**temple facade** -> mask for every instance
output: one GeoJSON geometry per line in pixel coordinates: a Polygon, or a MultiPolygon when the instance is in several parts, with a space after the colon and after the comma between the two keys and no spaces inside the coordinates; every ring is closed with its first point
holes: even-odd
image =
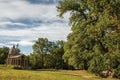
{"type": "Polygon", "coordinates": [[[19,53],[19,51],[17,49],[17,47],[16,49],[14,45],[9,51],[8,56],[6,63],[8,65],[18,66],[24,69],[28,67],[28,60],[27,56],[23,55],[25,54],[19,53]]]}

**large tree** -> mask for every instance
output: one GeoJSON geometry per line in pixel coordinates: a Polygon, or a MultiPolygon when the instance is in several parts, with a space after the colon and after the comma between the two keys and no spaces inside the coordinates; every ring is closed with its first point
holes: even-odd
{"type": "Polygon", "coordinates": [[[50,46],[52,45],[51,42],[49,42],[47,38],[38,38],[38,42],[37,40],[33,46],[33,54],[30,55],[30,63],[37,68],[42,68],[43,68],[45,63],[44,62],[46,55],[46,54],[50,52],[52,47],[50,46]],[[39,67],[37,67],[37,66],[38,66],[39,67]]]}
{"type": "Polygon", "coordinates": [[[50,41],[46,38],[38,38],[38,39],[33,46],[33,52],[34,53],[30,54],[29,58],[31,66],[34,68],[50,68],[54,69],[52,68],[57,69],[61,69],[66,68],[66,66],[62,58],[64,51],[63,47],[64,45],[64,41],[58,41],[54,42],[50,41]]]}
{"type": "MultiPolygon", "coordinates": [[[[70,23],[72,27],[72,31],[68,36],[67,38],[68,40],[65,45],[64,50],[65,48],[65,52],[63,57],[65,61],[69,64],[73,66],[77,69],[88,69],[89,66],[91,66],[90,63],[91,59],[95,56],[104,56],[108,54],[111,54],[111,56],[114,54],[118,54],[120,51],[120,0],[62,0],[58,6],[57,8],[60,13],[59,16],[62,17],[66,13],[70,13],[70,23]]],[[[110,65],[106,68],[114,67],[110,65]]]]}

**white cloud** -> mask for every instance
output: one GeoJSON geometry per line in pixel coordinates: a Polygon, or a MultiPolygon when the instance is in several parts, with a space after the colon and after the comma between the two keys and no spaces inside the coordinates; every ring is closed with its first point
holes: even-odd
{"type": "Polygon", "coordinates": [[[34,42],[25,40],[20,40],[22,41],[18,41],[14,42],[16,41],[9,42],[9,44],[19,44],[21,46],[31,46],[35,43],[34,42]]]}
{"type": "Polygon", "coordinates": [[[0,43],[0,47],[6,46],[10,48],[11,47],[13,46],[8,44],[2,43],[0,43]]]}
{"type": "MultiPolygon", "coordinates": [[[[56,5],[51,4],[53,5],[37,4],[32,4],[28,2],[25,0],[0,0],[0,27],[5,27],[7,25],[13,25],[28,26],[30,25],[26,25],[28,24],[10,22],[8,19],[16,20],[17,19],[26,18],[30,19],[43,20],[44,22],[46,21],[59,20],[59,19],[56,15],[59,13],[56,10],[56,5]]],[[[16,36],[14,37],[18,36],[30,39],[35,39],[39,37],[46,37],[50,39],[51,40],[57,40],[59,39],[66,40],[66,37],[67,35],[70,31],[70,27],[66,27],[68,26],[66,22],[66,24],[64,23],[54,22],[48,25],[44,24],[43,24],[39,26],[32,26],[35,28],[25,29],[12,30],[6,29],[0,29],[0,36],[16,36]]],[[[68,21],[67,19],[68,17],[66,14],[64,22],[68,21]]]]}
{"type": "Polygon", "coordinates": [[[24,0],[5,0],[7,1],[1,0],[0,3],[0,11],[1,15],[0,13],[0,18],[8,18],[12,19],[27,18],[34,18],[49,19],[55,19],[57,18],[56,15],[57,14],[56,7],[55,5],[51,5],[37,4],[32,4],[24,0]]]}
{"type": "Polygon", "coordinates": [[[22,29],[18,30],[20,29],[16,30],[12,30],[4,29],[0,29],[1,32],[0,33],[1,33],[0,36],[8,36],[12,37],[10,36],[15,37],[22,37],[24,39],[31,40],[35,40],[39,37],[46,37],[50,40],[66,40],[66,37],[70,31],[70,26],[69,28],[67,24],[55,23],[54,24],[50,24],[49,26],[45,24],[43,25],[37,26],[32,28],[26,29],[20,30],[22,29]]]}
{"type": "Polygon", "coordinates": [[[44,4],[34,4],[30,3],[25,0],[0,0],[0,36],[1,39],[0,40],[4,42],[0,44],[0,48],[2,46],[9,46],[9,48],[12,44],[16,44],[18,43],[23,46],[30,46],[34,43],[31,41],[36,40],[40,37],[45,37],[52,41],[59,40],[65,40],[69,32],[70,34],[70,28],[68,24],[68,19],[69,15],[67,14],[65,15],[65,19],[61,19],[64,21],[64,23],[58,22],[56,21],[62,20],[56,16],[58,15],[58,13],[56,9],[56,4],[52,4],[48,5],[44,4]],[[46,23],[48,22],[46,21],[50,21],[50,23],[49,24],[37,23],[37,27],[36,25],[30,25],[18,21],[16,20],[20,20],[20,19],[37,20],[41,20],[46,23]],[[27,27],[32,26],[34,27],[26,28],[21,28],[19,27],[18,29],[14,30],[8,28],[1,28],[9,25],[13,25],[27,27]],[[10,41],[8,42],[4,43],[5,39],[6,39],[10,39],[10,41]],[[10,38],[8,38],[2,39],[4,38],[1,38],[1,37],[6,36],[10,38]],[[54,22],[55,21],[57,22],[54,22]]]}

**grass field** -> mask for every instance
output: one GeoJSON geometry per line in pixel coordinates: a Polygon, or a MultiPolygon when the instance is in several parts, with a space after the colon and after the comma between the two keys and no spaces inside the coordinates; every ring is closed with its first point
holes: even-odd
{"type": "Polygon", "coordinates": [[[100,78],[92,74],[88,73],[88,72],[83,70],[79,71],[75,71],[67,70],[69,71],[65,70],[35,70],[37,71],[29,70],[16,70],[5,67],[7,66],[1,65],[0,66],[0,80],[116,80],[118,79],[114,79],[106,78],[108,79],[100,78]]]}

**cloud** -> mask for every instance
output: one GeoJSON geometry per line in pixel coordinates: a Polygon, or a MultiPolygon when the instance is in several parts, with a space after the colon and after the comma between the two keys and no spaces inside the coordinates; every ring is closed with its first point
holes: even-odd
{"type": "Polygon", "coordinates": [[[0,47],[6,46],[10,48],[11,47],[13,46],[8,44],[2,43],[0,43],[0,47]]]}
{"type": "MultiPolygon", "coordinates": [[[[32,46],[34,42],[35,41],[39,38],[42,37],[47,38],[51,41],[62,40],[66,40],[66,36],[70,33],[70,28],[68,24],[68,19],[69,15],[67,14],[66,14],[64,19],[59,19],[61,18],[57,17],[58,13],[56,9],[56,8],[58,1],[59,0],[0,0],[0,36],[0,46],[8,46],[10,47],[11,45],[19,43],[22,47],[23,45],[22,49],[25,50],[26,46],[32,46]]],[[[27,50],[29,50],[28,48],[27,50]]]]}
{"type": "Polygon", "coordinates": [[[53,14],[57,14],[56,7],[56,5],[51,5],[37,4],[32,4],[24,0],[5,0],[7,1],[1,0],[0,5],[0,9],[1,7],[0,12],[1,13],[0,18],[17,19],[22,18],[37,18],[41,19],[39,18],[44,19],[55,19],[57,18],[56,15],[53,14]]]}
{"type": "Polygon", "coordinates": [[[61,39],[62,40],[66,40],[67,33],[68,34],[70,31],[70,27],[66,25],[68,24],[55,23],[51,24],[50,24],[48,28],[48,25],[45,24],[38,26],[27,29],[23,29],[13,30],[4,29],[0,29],[1,32],[0,33],[1,33],[0,36],[4,36],[15,37],[19,37],[31,40],[34,40],[38,38],[39,37],[46,37],[50,40],[57,40],[61,39]]]}
{"type": "Polygon", "coordinates": [[[5,27],[11,25],[12,26],[16,25],[17,26],[28,26],[26,24],[20,23],[15,22],[14,24],[14,22],[6,21],[1,21],[0,23],[0,27],[5,27]]]}
{"type": "Polygon", "coordinates": [[[31,46],[35,43],[34,42],[25,40],[22,40],[17,42],[13,41],[14,42],[9,42],[9,44],[19,44],[21,46],[31,46]]]}
{"type": "Polygon", "coordinates": [[[61,0],[26,0],[28,1],[28,2],[36,4],[56,4],[59,3],[57,2],[61,0]]]}
{"type": "MultiPolygon", "coordinates": [[[[48,24],[48,28],[50,23],[51,24],[58,22],[56,23],[60,23],[62,24],[68,22],[68,21],[67,17],[66,19],[61,19],[57,17],[58,13],[56,9],[56,4],[46,5],[48,4],[37,4],[29,3],[29,1],[25,0],[0,0],[0,9],[1,7],[0,11],[1,15],[0,13],[0,26],[1,28],[14,29],[18,29],[16,28],[21,29],[34,27],[44,24],[48,24]]],[[[59,0],[37,0],[35,1],[46,2],[56,2],[59,0]]],[[[31,0],[32,2],[35,0],[31,0]]]]}

